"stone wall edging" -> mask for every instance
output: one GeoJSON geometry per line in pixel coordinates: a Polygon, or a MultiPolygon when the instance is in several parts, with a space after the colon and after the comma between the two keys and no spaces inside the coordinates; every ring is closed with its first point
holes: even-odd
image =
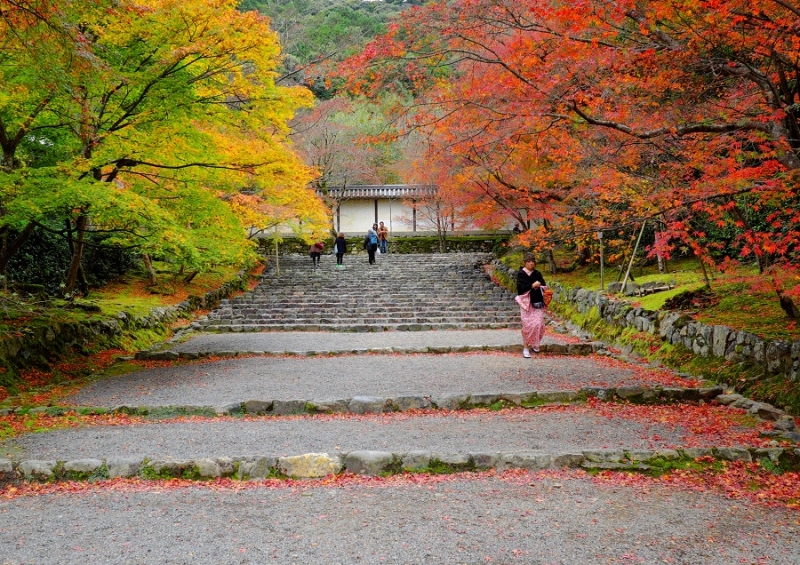
{"type": "Polygon", "coordinates": [[[689,461],[704,458],[721,461],[757,461],[768,458],[773,464],[787,464],[794,468],[800,463],[800,448],[726,446],[722,447],[659,449],[589,449],[564,452],[543,450],[449,453],[426,450],[415,450],[398,452],[362,450],[331,453],[310,453],[286,456],[259,455],[244,457],[226,457],[191,459],[153,459],[134,457],[89,458],[65,461],[57,460],[26,460],[17,462],[0,458],[0,484],[23,482],[94,481],[121,478],[138,478],[148,480],[179,478],[198,480],[211,480],[225,477],[244,481],[274,478],[297,479],[314,479],[347,472],[355,475],[378,476],[408,472],[452,472],[522,469],[532,471],[573,468],[647,471],[669,461],[689,461]]]}
{"type": "MultiPolygon", "coordinates": [[[[689,316],[680,312],[664,311],[654,311],[634,307],[628,303],[617,301],[601,292],[578,288],[569,288],[554,282],[551,286],[554,291],[554,301],[571,303],[580,313],[585,314],[595,309],[602,320],[609,325],[624,329],[631,328],[658,336],[665,342],[682,346],[701,357],[717,357],[732,362],[741,362],[760,367],[770,374],[780,374],[793,381],[800,379],[800,341],[765,340],[751,333],[720,325],[709,325],[696,321],[689,316]]],[[[516,271],[495,259],[492,263],[494,270],[501,270],[515,281],[516,271]]]]}
{"type": "Polygon", "coordinates": [[[130,331],[149,328],[163,330],[167,324],[198,309],[207,309],[216,307],[221,299],[228,297],[232,292],[245,288],[250,275],[243,271],[237,274],[235,278],[200,296],[191,296],[186,300],[172,306],[153,308],[146,316],[135,316],[125,311],[120,311],[112,318],[92,321],[58,324],[46,328],[26,329],[17,334],[4,336],[0,341],[0,367],[9,372],[30,366],[33,361],[42,366],[48,364],[54,352],[58,354],[73,349],[85,348],[97,340],[108,343],[130,331]]]}

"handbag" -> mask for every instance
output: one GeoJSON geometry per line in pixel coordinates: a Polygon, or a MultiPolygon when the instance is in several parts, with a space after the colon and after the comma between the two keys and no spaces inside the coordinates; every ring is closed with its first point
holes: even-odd
{"type": "Polygon", "coordinates": [[[518,303],[521,308],[526,311],[531,308],[530,295],[530,291],[523,294],[515,296],[514,300],[518,303]]]}
{"type": "Polygon", "coordinates": [[[543,296],[543,300],[546,308],[547,307],[548,307],[552,300],[553,296],[553,291],[548,287],[544,287],[542,292],[543,296]]]}

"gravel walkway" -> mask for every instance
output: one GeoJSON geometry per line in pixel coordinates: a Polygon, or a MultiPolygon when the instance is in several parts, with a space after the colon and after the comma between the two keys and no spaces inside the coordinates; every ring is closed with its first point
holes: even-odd
{"type": "Polygon", "coordinates": [[[497,353],[493,354],[401,355],[364,355],[323,358],[285,358],[267,357],[232,359],[145,370],[96,382],[63,401],[74,405],[113,406],[122,404],[144,406],[189,405],[214,406],[254,399],[296,399],[351,398],[355,396],[396,396],[404,394],[426,395],[492,392],[514,393],[536,390],[576,390],[586,386],[609,387],[664,384],[671,376],[666,372],[637,373],[633,368],[610,362],[604,358],[543,356],[528,360],[514,354],[497,353]]]}
{"type": "MultiPolygon", "coordinates": [[[[258,332],[232,333],[193,333],[188,341],[175,345],[172,350],[179,353],[237,352],[271,352],[275,353],[312,351],[323,352],[335,351],[346,352],[357,350],[392,347],[403,348],[452,347],[497,347],[522,344],[521,330],[498,329],[492,330],[397,331],[383,332],[258,332]]],[[[564,339],[549,330],[542,343],[567,343],[564,339]]]]}
{"type": "Polygon", "coordinates": [[[731,565],[737,563],[796,565],[800,554],[800,531],[795,511],[757,507],[709,493],[687,492],[675,486],[619,487],[544,473],[506,479],[479,476],[466,480],[449,478],[437,483],[380,483],[355,487],[274,489],[257,486],[240,491],[204,488],[168,489],[154,487],[142,492],[107,492],[101,485],[86,492],[0,500],[0,562],[8,564],[201,564],[435,564],[522,563],[534,565],[623,564],[731,565]]]}
{"type": "Polygon", "coordinates": [[[571,410],[531,410],[519,409],[497,412],[480,411],[415,415],[400,414],[339,417],[301,417],[144,424],[124,426],[100,426],[27,434],[0,444],[0,453],[9,453],[16,459],[66,460],[120,456],[159,458],[196,458],[257,455],[287,456],[307,453],[364,450],[404,451],[425,450],[453,453],[541,450],[562,452],[609,448],[656,449],[683,444],[689,432],[663,425],[600,416],[576,407],[571,410]]]}

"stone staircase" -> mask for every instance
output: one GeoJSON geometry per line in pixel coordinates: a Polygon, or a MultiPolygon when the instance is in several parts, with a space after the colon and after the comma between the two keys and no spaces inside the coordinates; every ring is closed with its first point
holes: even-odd
{"type": "Polygon", "coordinates": [[[279,273],[274,264],[262,276],[261,282],[254,290],[234,299],[221,301],[220,307],[195,323],[194,328],[209,331],[338,331],[361,332],[397,330],[410,331],[456,329],[519,328],[519,313],[512,293],[492,282],[481,266],[492,259],[487,254],[460,254],[396,254],[379,256],[376,265],[368,265],[365,255],[345,256],[345,265],[337,268],[334,256],[323,256],[319,267],[314,268],[309,257],[301,256],[280,257],[279,273]]]}

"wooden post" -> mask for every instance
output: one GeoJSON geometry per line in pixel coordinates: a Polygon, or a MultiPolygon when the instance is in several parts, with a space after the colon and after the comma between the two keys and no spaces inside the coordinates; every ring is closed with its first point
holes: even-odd
{"type": "Polygon", "coordinates": [[[276,237],[275,244],[275,249],[276,271],[276,276],[280,276],[279,255],[279,243],[276,237]]]}
{"type": "Polygon", "coordinates": [[[603,231],[601,230],[597,232],[597,236],[599,241],[600,249],[600,292],[604,291],[604,259],[603,236],[603,231]]]}
{"type": "Polygon", "coordinates": [[[628,267],[623,281],[621,290],[624,295],[624,293],[628,278],[629,277],[633,262],[635,258],[639,243],[640,243],[646,224],[646,220],[645,220],[640,231],[630,259],[628,267]]]}

